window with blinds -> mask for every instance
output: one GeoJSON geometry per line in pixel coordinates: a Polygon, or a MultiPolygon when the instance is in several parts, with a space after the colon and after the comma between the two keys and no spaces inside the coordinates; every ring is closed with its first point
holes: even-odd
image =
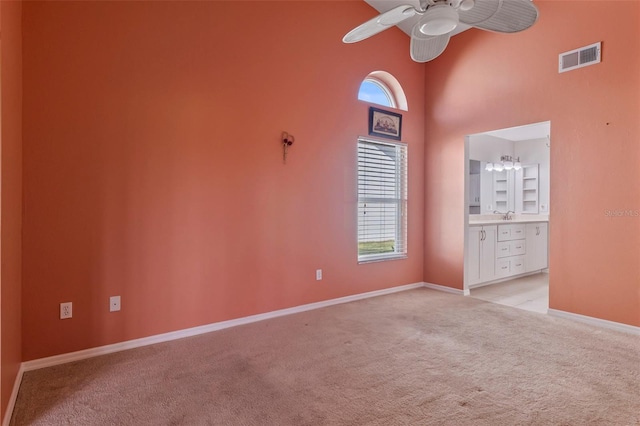
{"type": "Polygon", "coordinates": [[[365,262],[406,257],[407,251],[407,145],[400,143],[389,143],[361,138],[358,143],[358,262],[365,262]]]}

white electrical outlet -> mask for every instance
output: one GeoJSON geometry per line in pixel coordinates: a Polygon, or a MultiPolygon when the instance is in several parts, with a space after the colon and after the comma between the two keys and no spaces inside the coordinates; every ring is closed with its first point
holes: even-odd
{"type": "Polygon", "coordinates": [[[316,280],[322,280],[322,271],[321,269],[317,269],[316,272],[316,280]]]}
{"type": "Polygon", "coordinates": [[[60,303],[60,319],[67,319],[72,318],[72,302],[63,302],[65,303],[60,303]]]}
{"type": "Polygon", "coordinates": [[[119,296],[114,296],[110,297],[110,303],[109,308],[110,312],[119,311],[120,311],[121,307],[121,297],[119,296]]]}

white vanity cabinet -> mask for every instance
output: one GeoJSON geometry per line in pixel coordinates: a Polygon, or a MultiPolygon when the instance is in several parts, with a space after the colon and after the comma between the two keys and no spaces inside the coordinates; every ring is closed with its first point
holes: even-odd
{"type": "Polygon", "coordinates": [[[544,222],[526,223],[526,251],[527,251],[525,272],[529,272],[545,269],[548,267],[548,224],[544,222]]]}
{"type": "Polygon", "coordinates": [[[497,276],[495,271],[496,261],[497,225],[484,225],[482,226],[469,226],[468,251],[468,276],[469,284],[472,285],[492,280],[497,276]]]}
{"type": "Polygon", "coordinates": [[[520,274],[525,272],[525,257],[526,253],[525,232],[526,228],[524,224],[511,224],[507,225],[498,225],[497,247],[496,256],[496,278],[503,278],[508,276],[520,274]]]}
{"type": "Polygon", "coordinates": [[[472,287],[481,284],[548,268],[547,255],[548,251],[547,240],[548,222],[531,222],[529,223],[507,223],[496,225],[469,225],[467,275],[468,285],[472,287]]]}

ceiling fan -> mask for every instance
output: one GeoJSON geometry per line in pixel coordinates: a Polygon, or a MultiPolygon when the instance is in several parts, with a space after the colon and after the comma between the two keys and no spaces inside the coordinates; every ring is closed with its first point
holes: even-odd
{"type": "Polygon", "coordinates": [[[535,5],[529,0],[419,0],[419,6],[405,5],[400,5],[385,12],[353,29],[343,37],[343,43],[354,43],[370,37],[416,15],[422,16],[412,29],[410,51],[412,59],[417,62],[427,62],[434,59],[444,51],[448,44],[451,33],[459,23],[484,30],[505,33],[512,33],[522,31],[532,26],[538,18],[538,11],[535,5]]]}

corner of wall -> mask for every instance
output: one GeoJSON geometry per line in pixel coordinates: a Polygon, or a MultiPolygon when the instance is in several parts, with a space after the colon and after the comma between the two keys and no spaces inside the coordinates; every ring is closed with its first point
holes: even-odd
{"type": "Polygon", "coordinates": [[[2,32],[2,42],[0,48],[1,77],[0,86],[0,133],[1,164],[0,171],[0,218],[2,233],[0,239],[0,252],[2,267],[0,271],[0,416],[7,425],[20,381],[21,374],[22,324],[21,317],[22,293],[22,2],[0,2],[0,28],[2,32]]]}

